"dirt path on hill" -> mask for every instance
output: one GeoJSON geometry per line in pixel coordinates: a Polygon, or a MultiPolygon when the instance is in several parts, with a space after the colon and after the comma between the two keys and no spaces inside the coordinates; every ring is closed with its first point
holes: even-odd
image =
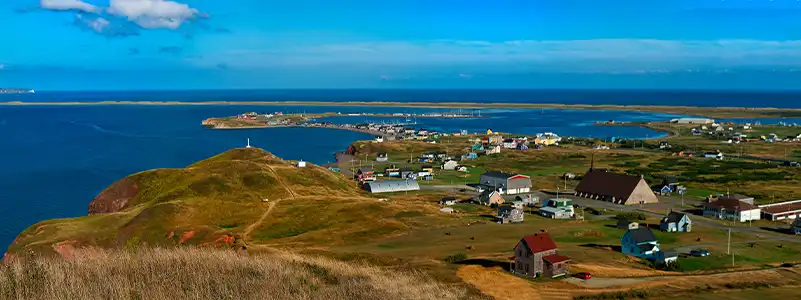
{"type": "Polygon", "coordinates": [[[248,243],[250,236],[254,230],[264,223],[264,222],[270,214],[277,204],[286,199],[297,199],[296,195],[284,182],[281,178],[279,174],[270,166],[264,166],[264,168],[270,171],[275,177],[279,183],[283,188],[289,192],[291,198],[285,198],[276,200],[270,202],[268,208],[261,216],[258,220],[247,227],[243,233],[243,244],[248,247],[252,246],[249,242],[248,243]]]}

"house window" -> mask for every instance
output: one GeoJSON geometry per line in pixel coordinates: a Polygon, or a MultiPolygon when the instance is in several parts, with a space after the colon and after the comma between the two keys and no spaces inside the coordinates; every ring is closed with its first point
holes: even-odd
{"type": "Polygon", "coordinates": [[[529,271],[529,266],[527,263],[525,266],[525,272],[528,273],[529,271]]]}

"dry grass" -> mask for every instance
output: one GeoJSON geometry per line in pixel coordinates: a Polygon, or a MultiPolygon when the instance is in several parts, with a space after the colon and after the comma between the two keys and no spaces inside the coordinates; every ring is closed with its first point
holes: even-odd
{"type": "Polygon", "coordinates": [[[177,249],[141,249],[134,252],[106,251],[79,252],[69,259],[46,257],[15,258],[0,267],[0,298],[7,299],[328,299],[457,299],[468,297],[464,289],[438,283],[421,274],[404,273],[371,266],[353,264],[325,258],[305,256],[288,253],[274,253],[253,257],[233,252],[181,248],[177,249]]]}

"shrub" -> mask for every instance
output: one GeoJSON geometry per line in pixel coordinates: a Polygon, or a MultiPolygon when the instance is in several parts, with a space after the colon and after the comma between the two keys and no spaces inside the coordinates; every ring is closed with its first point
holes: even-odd
{"type": "Polygon", "coordinates": [[[456,254],[448,256],[444,260],[449,263],[454,263],[464,261],[468,259],[468,255],[460,252],[456,254]]]}

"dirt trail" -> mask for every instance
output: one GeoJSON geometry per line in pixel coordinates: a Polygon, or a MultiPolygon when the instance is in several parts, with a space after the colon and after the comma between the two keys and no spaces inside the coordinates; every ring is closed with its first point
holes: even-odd
{"type": "Polygon", "coordinates": [[[250,236],[255,229],[262,225],[277,204],[283,200],[288,199],[296,199],[296,194],[289,187],[281,178],[279,174],[270,166],[264,166],[264,168],[270,171],[275,177],[279,183],[283,188],[289,192],[291,198],[280,199],[270,202],[268,208],[261,216],[258,220],[247,227],[243,234],[243,244],[246,246],[253,246],[248,242],[250,237],[250,236]]]}

